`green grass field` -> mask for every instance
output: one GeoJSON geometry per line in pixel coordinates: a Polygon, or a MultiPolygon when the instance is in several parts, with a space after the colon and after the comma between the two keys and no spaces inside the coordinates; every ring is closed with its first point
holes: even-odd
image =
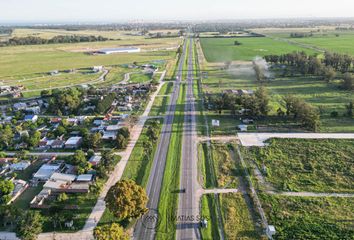
{"type": "Polygon", "coordinates": [[[202,38],[200,39],[203,50],[206,58],[208,62],[220,62],[240,60],[244,60],[248,61],[253,59],[257,56],[262,56],[272,54],[280,54],[287,53],[295,51],[304,51],[308,53],[314,53],[314,51],[308,49],[293,45],[287,43],[282,41],[277,41],[270,38],[264,37],[253,37],[248,38],[202,38]],[[236,40],[242,44],[238,46],[233,45],[235,40],[236,40]]]}
{"type": "Polygon", "coordinates": [[[302,191],[325,192],[335,192],[354,193],[354,179],[353,175],[354,167],[354,140],[329,140],[323,139],[319,140],[301,139],[271,139],[268,146],[261,148],[253,147],[248,150],[244,148],[246,158],[250,161],[255,161],[259,169],[263,169],[263,163],[267,169],[264,174],[266,181],[272,184],[276,189],[284,191],[302,191]]]}
{"type": "MultiPolygon", "coordinates": [[[[340,81],[336,80],[328,83],[318,77],[304,76],[283,77],[281,74],[276,73],[274,79],[263,84],[256,81],[252,66],[249,62],[242,64],[235,64],[228,70],[223,70],[220,66],[213,64],[209,64],[208,69],[208,78],[203,78],[203,91],[212,94],[217,94],[227,89],[250,89],[255,90],[261,86],[266,87],[270,95],[270,105],[271,109],[270,114],[276,114],[276,110],[282,105],[282,97],[287,94],[292,94],[303,99],[307,102],[321,109],[321,113],[322,127],[320,131],[325,132],[354,132],[354,118],[342,117],[346,112],[346,104],[354,100],[354,96],[351,91],[346,91],[340,88],[340,81]],[[330,115],[333,110],[339,112],[339,117],[334,118],[330,115]]],[[[212,134],[234,134],[236,131],[236,127],[239,123],[238,119],[233,116],[226,113],[221,114],[210,111],[206,111],[210,119],[219,119],[221,123],[219,127],[211,130],[212,134]]]]}
{"type": "Polygon", "coordinates": [[[130,40],[83,43],[57,44],[0,47],[0,79],[16,76],[30,74],[48,72],[54,70],[64,70],[90,67],[98,65],[105,65],[105,66],[131,63],[135,62],[148,62],[152,60],[173,60],[175,56],[175,50],[165,51],[152,51],[136,53],[128,53],[105,55],[90,55],[85,52],[95,49],[110,47],[117,47],[127,45],[127,44],[141,47],[145,50],[175,46],[179,43],[179,39],[171,38],[173,39],[150,39],[130,40]]]}
{"type": "Polygon", "coordinates": [[[354,31],[352,30],[350,31],[336,30],[332,27],[323,27],[321,28],[295,28],[261,29],[255,29],[256,32],[262,33],[275,38],[281,38],[288,41],[295,43],[305,44],[305,46],[314,47],[327,51],[335,52],[345,54],[354,55],[354,47],[353,43],[354,39],[354,31]],[[312,37],[296,38],[291,38],[290,34],[295,32],[298,33],[308,33],[312,32],[313,36],[312,37]]]}
{"type": "Polygon", "coordinates": [[[260,198],[268,220],[268,223],[274,225],[277,233],[274,237],[275,240],[286,239],[353,239],[354,233],[353,227],[354,211],[354,199],[350,198],[318,197],[314,198],[308,197],[289,197],[260,194],[260,198]]]}

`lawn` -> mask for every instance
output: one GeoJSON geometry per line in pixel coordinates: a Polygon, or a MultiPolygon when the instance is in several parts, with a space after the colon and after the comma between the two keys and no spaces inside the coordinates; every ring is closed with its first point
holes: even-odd
{"type": "Polygon", "coordinates": [[[255,161],[259,169],[263,171],[266,181],[272,184],[277,190],[288,191],[334,192],[354,193],[354,140],[329,140],[323,139],[319,140],[313,139],[272,139],[268,141],[269,145],[263,148],[253,147],[249,149],[243,148],[244,155],[248,161],[255,161]],[[267,170],[263,170],[263,164],[267,170]]]}
{"type": "Polygon", "coordinates": [[[241,193],[229,193],[220,195],[220,200],[223,222],[226,239],[243,239],[247,240],[256,239],[260,239],[259,231],[255,225],[255,223],[251,213],[252,210],[248,207],[244,198],[241,193]]]}
{"type": "Polygon", "coordinates": [[[129,83],[145,83],[151,81],[152,77],[152,74],[135,73],[131,73],[133,74],[130,74],[130,78],[129,83]]]}
{"type": "Polygon", "coordinates": [[[30,206],[30,203],[33,199],[43,188],[43,184],[39,184],[38,186],[34,187],[29,187],[14,201],[13,206],[14,206],[22,210],[28,210],[30,206]]]}
{"type": "Polygon", "coordinates": [[[275,240],[292,239],[353,239],[354,233],[353,223],[354,215],[354,198],[315,197],[289,197],[261,194],[259,195],[269,223],[275,226],[277,234],[274,237],[275,240]]]}
{"type": "Polygon", "coordinates": [[[253,59],[257,56],[263,56],[271,54],[278,54],[289,53],[295,51],[304,51],[308,53],[314,53],[314,51],[301,47],[293,45],[283,41],[279,41],[266,37],[249,37],[245,38],[200,38],[202,48],[206,58],[208,62],[220,62],[240,60],[244,60],[248,61],[253,59]],[[242,44],[237,46],[233,42],[237,41],[242,44]]]}

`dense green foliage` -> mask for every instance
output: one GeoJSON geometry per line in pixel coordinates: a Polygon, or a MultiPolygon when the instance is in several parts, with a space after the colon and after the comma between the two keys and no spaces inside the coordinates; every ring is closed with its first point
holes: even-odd
{"type": "Polygon", "coordinates": [[[9,201],[10,201],[11,197],[10,195],[14,188],[14,184],[10,180],[6,180],[0,179],[0,205],[5,204],[9,201]]]}
{"type": "Polygon", "coordinates": [[[33,240],[37,239],[37,235],[41,233],[42,231],[42,226],[43,222],[42,217],[39,212],[35,211],[26,211],[21,217],[19,223],[18,221],[17,230],[17,236],[24,240],[33,240]]]}
{"type": "Polygon", "coordinates": [[[97,105],[96,112],[102,114],[106,112],[111,106],[113,102],[116,97],[116,94],[114,93],[109,93],[109,94],[102,99],[103,100],[98,101],[97,105]]]}
{"type": "Polygon", "coordinates": [[[148,198],[144,189],[131,180],[120,180],[113,186],[109,190],[105,198],[107,208],[118,218],[122,219],[131,218],[137,218],[144,214],[148,210],[146,206],[148,198]]]}
{"type": "Polygon", "coordinates": [[[267,142],[270,144],[263,148],[253,147],[250,150],[244,149],[246,158],[252,161],[254,160],[265,176],[267,181],[274,185],[276,189],[284,191],[303,191],[326,192],[354,192],[354,140],[314,139],[272,139],[267,142]]]}
{"type": "Polygon", "coordinates": [[[126,240],[130,239],[129,236],[129,234],[125,232],[123,228],[118,224],[116,223],[111,223],[113,224],[109,224],[102,226],[96,227],[94,230],[94,236],[96,240],[113,240],[111,239],[118,240],[126,240]]]}
{"type": "Polygon", "coordinates": [[[66,43],[71,43],[90,42],[107,41],[108,39],[101,36],[82,36],[76,35],[68,36],[60,35],[54,37],[50,39],[46,39],[38,37],[29,36],[25,37],[18,37],[10,38],[8,41],[0,43],[0,47],[5,46],[29,45],[51,44],[66,43]]]}
{"type": "Polygon", "coordinates": [[[278,196],[272,195],[260,194],[259,196],[262,202],[262,205],[266,213],[269,224],[275,225],[277,233],[274,237],[274,239],[279,240],[298,239],[296,240],[314,239],[318,240],[327,239],[353,239],[354,234],[353,223],[354,213],[353,215],[354,202],[353,198],[329,198],[291,197],[278,196]]]}

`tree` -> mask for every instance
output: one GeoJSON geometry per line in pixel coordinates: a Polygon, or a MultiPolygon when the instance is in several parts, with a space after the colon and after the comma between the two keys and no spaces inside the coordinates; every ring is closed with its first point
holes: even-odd
{"type": "Polygon", "coordinates": [[[120,180],[115,185],[110,188],[105,198],[107,208],[119,219],[133,218],[137,218],[143,215],[148,210],[146,206],[148,198],[144,189],[131,180],[120,180]]]}
{"type": "Polygon", "coordinates": [[[344,74],[343,79],[343,88],[347,90],[352,90],[353,88],[353,78],[351,74],[351,73],[348,72],[344,74]]]}
{"type": "Polygon", "coordinates": [[[91,169],[91,165],[87,160],[85,154],[82,150],[77,150],[74,154],[72,158],[72,162],[75,166],[76,165],[78,173],[81,174],[85,173],[86,172],[91,169]]]}
{"type": "Polygon", "coordinates": [[[259,112],[263,115],[265,116],[268,114],[269,110],[269,96],[267,91],[266,88],[262,87],[260,87],[255,91],[255,95],[257,103],[259,108],[259,112]]]}
{"type": "Polygon", "coordinates": [[[91,148],[98,148],[101,142],[101,134],[97,132],[98,133],[91,134],[89,137],[88,142],[88,146],[91,148]]]}
{"type": "Polygon", "coordinates": [[[111,223],[113,224],[108,224],[103,226],[97,227],[94,230],[94,235],[95,239],[100,240],[127,240],[131,238],[129,236],[120,225],[116,223],[111,223]]]}
{"type": "Polygon", "coordinates": [[[58,202],[64,202],[69,199],[68,198],[68,197],[66,193],[61,193],[60,195],[59,193],[58,199],[57,197],[58,202]]]}
{"type": "Polygon", "coordinates": [[[12,130],[10,125],[5,125],[5,127],[1,130],[0,131],[0,146],[7,147],[11,144],[13,140],[14,134],[12,130]]]}
{"type": "Polygon", "coordinates": [[[335,78],[336,77],[336,73],[334,69],[332,69],[334,68],[330,66],[328,67],[324,67],[323,69],[323,73],[324,79],[328,82],[329,82],[335,78]]]}
{"type": "Polygon", "coordinates": [[[10,194],[13,190],[14,189],[14,185],[12,181],[8,180],[1,180],[0,178],[0,204],[5,204],[10,201],[11,197],[10,194]]]}
{"type": "Polygon", "coordinates": [[[38,131],[36,131],[32,134],[31,134],[27,140],[27,144],[31,147],[35,147],[38,146],[39,143],[41,138],[41,133],[38,131]]]}
{"type": "Polygon", "coordinates": [[[39,212],[35,211],[27,211],[22,215],[20,220],[18,223],[17,230],[16,232],[18,237],[19,237],[23,240],[33,240],[37,239],[37,235],[42,232],[42,226],[43,222],[42,217],[39,212]]]}
{"type": "Polygon", "coordinates": [[[354,105],[354,101],[352,101],[347,104],[349,105],[346,105],[347,112],[347,116],[349,117],[353,117],[353,111],[354,105]]]}

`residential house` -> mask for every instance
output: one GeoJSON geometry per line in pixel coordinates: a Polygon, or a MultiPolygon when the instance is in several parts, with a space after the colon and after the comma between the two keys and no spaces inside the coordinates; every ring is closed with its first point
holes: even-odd
{"type": "Polygon", "coordinates": [[[14,163],[10,165],[10,169],[14,171],[22,171],[24,170],[32,164],[28,161],[24,160],[21,161],[16,163],[14,163]]]}
{"type": "Polygon", "coordinates": [[[65,143],[65,148],[70,149],[75,149],[79,147],[82,143],[82,137],[70,137],[65,143]]]}
{"type": "Polygon", "coordinates": [[[24,121],[29,121],[33,123],[35,123],[38,119],[38,115],[26,115],[24,119],[24,121]]]}

